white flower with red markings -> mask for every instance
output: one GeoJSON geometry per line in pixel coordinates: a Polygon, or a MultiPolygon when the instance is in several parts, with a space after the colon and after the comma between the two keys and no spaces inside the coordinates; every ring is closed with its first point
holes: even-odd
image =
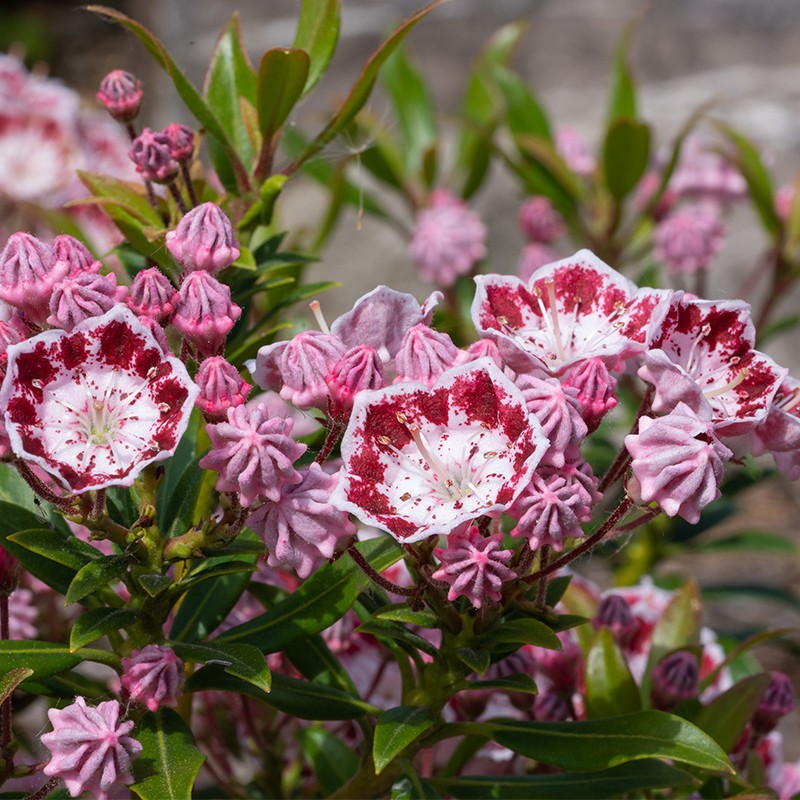
{"type": "Polygon", "coordinates": [[[586,249],[573,256],[543,267],[535,272],[527,283],[515,277],[495,275],[476,276],[477,289],[472,308],[473,322],[481,335],[495,339],[500,347],[502,355],[514,370],[526,371],[534,367],[543,368],[555,375],[560,375],[573,365],[589,358],[600,358],[612,369],[622,360],[642,352],[659,329],[670,293],[662,290],[640,289],[586,249]]]}
{"type": "Polygon", "coordinates": [[[12,449],[19,458],[37,464],[71,492],[79,493],[111,486],[130,486],[144,467],[172,455],[187,425],[198,390],[180,360],[165,356],[152,335],[124,305],[117,305],[104,315],[86,320],[68,333],[62,330],[51,330],[9,347],[7,373],[0,392],[0,408],[5,409],[5,422],[12,449]]]}
{"type": "Polygon", "coordinates": [[[538,421],[528,412],[520,392],[488,358],[445,371],[431,388],[419,383],[406,383],[358,394],[341,448],[344,465],[330,503],[356,516],[364,523],[386,530],[399,540],[411,542],[439,534],[447,534],[460,525],[483,515],[498,516],[514,501],[530,479],[549,444],[538,421]]]}

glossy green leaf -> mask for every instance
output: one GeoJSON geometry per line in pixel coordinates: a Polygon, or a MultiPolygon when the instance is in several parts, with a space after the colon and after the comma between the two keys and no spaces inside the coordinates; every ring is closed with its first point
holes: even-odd
{"type": "Polygon", "coordinates": [[[142,753],[131,763],[135,782],[131,788],[141,800],[190,800],[196,776],[207,757],[196,747],[192,732],[181,717],[171,709],[161,709],[155,713],[147,712],[132,735],[142,744],[142,753]]]}
{"type": "Polygon", "coordinates": [[[484,674],[489,668],[491,661],[489,650],[466,647],[461,647],[454,650],[454,655],[464,664],[470,669],[480,675],[484,674]]]}
{"type": "Polygon", "coordinates": [[[144,589],[146,593],[152,597],[156,597],[169,588],[174,585],[173,580],[168,576],[157,573],[145,573],[137,577],[138,584],[144,589]]]}
{"type": "Polygon", "coordinates": [[[502,621],[487,635],[486,639],[497,643],[528,644],[553,650],[562,650],[562,645],[556,634],[544,623],[531,617],[506,621],[502,621]]]}
{"type": "Polygon", "coordinates": [[[302,0],[297,30],[293,44],[294,48],[304,50],[309,54],[310,62],[307,79],[302,95],[307,94],[325,73],[336,49],[340,27],[340,0],[302,0]]]}
{"type": "Polygon", "coordinates": [[[233,169],[238,184],[241,189],[247,189],[248,183],[246,171],[227,134],[216,115],[209,107],[200,94],[174,62],[160,41],[144,26],[115,9],[98,5],[89,5],[86,9],[102,17],[121,24],[136,36],[156,62],[170,77],[178,93],[188,109],[202,125],[208,135],[217,139],[224,149],[233,169]]]}
{"type": "Polygon", "coordinates": [[[283,651],[286,656],[304,677],[318,685],[329,686],[339,689],[353,696],[359,696],[356,686],[348,673],[320,635],[314,635],[288,645],[283,651]]]}
{"type": "Polygon", "coordinates": [[[86,564],[78,570],[67,591],[65,601],[67,605],[80,601],[93,593],[117,580],[126,573],[129,559],[123,556],[105,556],[86,564]]]}
{"type": "Polygon", "coordinates": [[[603,148],[603,171],[605,183],[611,194],[618,200],[622,200],[635,188],[648,166],[650,158],[650,131],[648,126],[637,120],[622,117],[615,120],[608,129],[603,148]]]}
{"type": "Polygon", "coordinates": [[[373,747],[373,757],[376,774],[381,772],[414,741],[436,722],[436,718],[428,708],[416,706],[400,706],[386,711],[379,716],[375,729],[373,747]]]}
{"type": "Polygon", "coordinates": [[[313,771],[323,795],[327,796],[333,793],[355,774],[358,767],[358,758],[355,752],[339,738],[322,726],[312,725],[301,729],[296,734],[303,756],[313,771]]]}
{"type": "Polygon", "coordinates": [[[258,72],[257,93],[257,108],[260,132],[267,143],[281,128],[302,94],[309,74],[310,62],[308,53],[301,49],[281,48],[273,48],[265,52],[261,59],[258,72]]]}
{"type": "MultiPolygon", "coordinates": [[[[326,629],[346,613],[371,581],[346,554],[332,564],[326,564],[305,581],[290,597],[255,619],[226,631],[216,642],[242,642],[254,644],[266,653],[278,652],[288,644],[326,629]]],[[[377,572],[382,572],[402,557],[402,548],[388,535],[357,544],[357,548],[377,572]]]]}
{"type": "Polygon", "coordinates": [[[367,715],[377,715],[381,711],[374,706],[335,688],[321,686],[287,676],[280,673],[274,673],[272,677],[272,688],[270,693],[263,692],[251,683],[225,673],[220,666],[209,665],[195,672],[186,682],[186,691],[192,692],[213,689],[242,694],[270,705],[294,717],[310,720],[343,720],[354,719],[367,715]]]}
{"type": "Polygon", "coordinates": [[[17,667],[10,670],[2,677],[0,677],[0,706],[22,682],[33,675],[34,671],[29,668],[17,667]]]}
{"type": "Polygon", "coordinates": [[[402,139],[406,166],[408,170],[416,173],[421,169],[423,156],[428,149],[436,145],[438,134],[435,113],[430,93],[423,76],[415,67],[402,47],[398,47],[386,61],[381,72],[381,79],[389,97],[402,139]]]}
{"type": "Polygon", "coordinates": [[[380,638],[385,638],[395,641],[411,650],[418,650],[432,656],[439,656],[439,650],[426,639],[410,630],[400,623],[374,619],[365,621],[356,631],[360,633],[370,634],[380,638]]]}
{"type": "Polygon", "coordinates": [[[202,509],[200,501],[206,501],[216,479],[214,473],[200,468],[197,463],[206,453],[201,453],[188,464],[181,475],[173,492],[166,505],[166,510],[162,519],[163,530],[168,531],[167,538],[181,535],[185,533],[195,524],[199,522],[202,509]]]}
{"type": "Polygon", "coordinates": [[[370,95],[382,66],[414,26],[433,10],[449,0],[435,0],[408,18],[384,40],[371,57],[351,88],[350,92],[342,105],[327,124],[289,168],[290,172],[296,170],[299,166],[321,150],[327,144],[352,120],[364,106],[370,95]]]}
{"type": "Polygon", "coordinates": [[[24,508],[31,508],[33,505],[34,493],[15,468],[12,467],[10,463],[0,463],[0,501],[24,508]]]}
{"type": "Polygon", "coordinates": [[[81,656],[73,653],[64,645],[35,641],[3,640],[0,644],[0,675],[4,675],[18,668],[24,668],[32,670],[32,677],[40,678],[58,674],[67,671],[81,662],[81,656]]]}
{"type": "Polygon", "coordinates": [[[223,666],[225,672],[249,682],[264,692],[269,692],[271,687],[271,674],[261,650],[251,645],[243,644],[212,645],[181,642],[171,642],[170,645],[177,655],[185,661],[201,664],[214,663],[223,666]]]}
{"type": "Polygon", "coordinates": [[[538,694],[538,688],[534,680],[529,675],[518,673],[501,678],[488,680],[472,681],[465,682],[462,688],[464,690],[495,690],[509,692],[517,692],[534,695],[538,694]]]}
{"type": "Polygon", "coordinates": [[[170,588],[174,593],[182,593],[204,582],[215,579],[221,576],[244,573],[249,574],[258,571],[258,567],[249,560],[224,558],[217,561],[211,559],[200,567],[187,574],[181,581],[172,584],[170,588]]]}
{"type": "Polygon", "coordinates": [[[433,628],[438,627],[438,618],[434,613],[424,609],[419,611],[413,610],[406,604],[394,604],[380,609],[373,614],[374,618],[383,620],[392,621],[428,628],[433,628]]]}
{"type": "Polygon", "coordinates": [[[694,724],[710,736],[727,752],[731,752],[738,741],[746,724],[752,717],[770,681],[770,676],[767,672],[742,679],[702,708],[693,720],[694,724]]]}
{"type": "Polygon", "coordinates": [[[29,530],[22,530],[9,536],[7,540],[39,555],[76,571],[93,562],[99,561],[104,555],[96,548],[71,534],[66,534],[58,530],[47,528],[37,528],[29,530]]]}
{"type": "Polygon", "coordinates": [[[430,782],[444,794],[462,800],[486,800],[493,798],[500,800],[591,800],[621,796],[637,796],[645,790],[697,785],[699,781],[687,772],[654,759],[646,759],[599,771],[510,776],[470,776],[451,778],[433,778],[430,782]]]}
{"type": "Polygon", "coordinates": [[[607,121],[609,126],[616,120],[622,117],[633,118],[637,116],[637,103],[635,82],[629,64],[629,50],[630,42],[634,29],[634,23],[630,23],[626,28],[621,37],[616,50],[612,74],[612,81],[607,114],[607,121]]]}
{"type": "Polygon", "coordinates": [[[441,800],[441,796],[427,779],[423,779],[410,767],[403,776],[392,786],[391,795],[391,800],[441,800]]]}
{"type": "Polygon", "coordinates": [[[591,719],[641,711],[641,701],[638,688],[631,674],[626,661],[614,640],[612,633],[606,626],[598,630],[594,643],[587,654],[585,672],[587,717],[591,719]]]}
{"type": "Polygon", "coordinates": [[[598,770],[641,759],[652,758],[665,758],[709,770],[732,773],[732,768],[724,751],[708,735],[684,719],[660,711],[649,710],[631,714],[598,720],[569,722],[540,722],[506,721],[485,723],[495,741],[517,753],[566,770],[598,770]]]}
{"type": "Polygon", "coordinates": [[[80,616],[74,623],[70,631],[70,652],[75,652],[86,645],[113,631],[128,627],[138,619],[138,612],[130,609],[114,608],[98,608],[89,610],[80,616]]]}
{"type": "Polygon", "coordinates": [[[501,64],[496,64],[492,70],[492,75],[503,95],[506,107],[506,120],[512,135],[529,135],[548,140],[553,139],[548,118],[545,111],[522,78],[514,72],[501,64]]]}

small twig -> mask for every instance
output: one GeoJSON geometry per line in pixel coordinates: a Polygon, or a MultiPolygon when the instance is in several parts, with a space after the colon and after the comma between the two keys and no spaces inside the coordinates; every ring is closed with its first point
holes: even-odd
{"type": "Polygon", "coordinates": [[[176,203],[182,215],[186,215],[188,212],[188,208],[184,199],[174,180],[167,184],[169,191],[176,203]]]}
{"type": "Polygon", "coordinates": [[[27,796],[24,800],[42,800],[52,791],[58,786],[60,779],[58,778],[51,778],[37,791],[27,796]]]}
{"type": "Polygon", "coordinates": [[[352,545],[346,552],[349,554],[359,568],[375,583],[387,591],[399,595],[409,597],[413,597],[417,592],[416,588],[410,588],[402,587],[390,581],[382,576],[374,569],[360,552],[352,545]]]}
{"type": "Polygon", "coordinates": [[[192,178],[191,177],[190,170],[187,162],[184,161],[180,163],[181,174],[189,196],[192,208],[196,207],[199,203],[192,178]]]}
{"type": "MultiPolygon", "coordinates": [[[[547,581],[543,579],[538,584],[535,604],[538,609],[543,610],[545,606],[547,587],[547,581]]],[[[541,549],[539,571],[546,569],[550,560],[551,548],[545,545],[541,549]]]]}

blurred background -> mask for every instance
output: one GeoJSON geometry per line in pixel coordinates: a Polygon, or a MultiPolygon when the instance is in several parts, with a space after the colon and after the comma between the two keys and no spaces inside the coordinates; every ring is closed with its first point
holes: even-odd
{"type": "MultiPolygon", "coordinates": [[[[491,33],[507,22],[525,18],[530,26],[513,64],[534,88],[556,124],[573,126],[595,147],[605,112],[608,77],[616,43],[627,23],[638,21],[630,53],[643,117],[656,129],[657,146],[665,147],[696,107],[712,101],[712,114],[731,123],[757,143],[772,168],[776,186],[793,182],[800,167],[800,4],[795,0],[506,0],[453,0],[420,24],[407,39],[408,50],[431,85],[436,104],[445,116],[457,113],[468,66],[491,33]]],[[[90,105],[100,79],[112,68],[134,71],[146,85],[142,124],[161,128],[173,120],[190,124],[171,85],[135,39],[119,27],[103,23],[68,0],[4,0],[0,7],[0,48],[24,52],[30,67],[46,63],[51,74],[79,90],[90,105]]],[[[687,553],[661,564],[658,572],[692,574],[707,591],[706,622],[724,633],[769,626],[800,626],[797,555],[706,552],[698,557],[687,553]],[[760,592],[743,593],[741,588],[758,584],[775,590],[772,598],[760,592]],[[739,586],[734,595],[726,587],[739,586]]],[[[244,32],[254,62],[267,47],[292,44],[299,0],[247,0],[199,3],[195,0],[112,0],[111,5],[151,27],[196,85],[202,85],[204,69],[218,34],[234,9],[240,10],[244,32]]],[[[354,213],[347,215],[311,271],[310,280],[339,279],[344,285],[322,298],[328,319],[351,307],[355,299],[381,282],[423,298],[431,289],[419,281],[399,235],[369,216],[359,230],[354,213]]],[[[341,40],[330,71],[302,106],[297,124],[309,131],[319,130],[327,112],[342,97],[387,29],[423,5],[420,0],[344,0],[341,40]]],[[[489,229],[487,271],[514,273],[523,241],[515,222],[521,199],[517,183],[498,171],[474,201],[489,229]]],[[[746,530],[778,530],[799,543],[800,491],[777,476],[740,496],[736,520],[716,527],[711,536],[746,530]]],[[[763,247],[765,239],[750,210],[741,207],[733,217],[727,242],[710,275],[710,297],[731,297],[763,247]]],[[[310,224],[322,212],[324,196],[318,187],[298,179],[283,198],[280,213],[288,228],[310,224]]],[[[760,648],[757,654],[767,668],[783,668],[800,688],[799,636],[760,648]]],[[[800,377],[800,338],[796,330],[771,342],[769,354],[800,377]]],[[[789,758],[800,758],[800,723],[796,713],[783,724],[789,758]]],[[[379,91],[371,100],[370,111],[392,125],[379,91]]],[[[322,158],[342,157],[354,143],[335,142],[322,158]]],[[[784,297],[782,311],[799,310],[800,297],[784,297]]],[[[603,580],[603,565],[590,568],[603,580]]]]}

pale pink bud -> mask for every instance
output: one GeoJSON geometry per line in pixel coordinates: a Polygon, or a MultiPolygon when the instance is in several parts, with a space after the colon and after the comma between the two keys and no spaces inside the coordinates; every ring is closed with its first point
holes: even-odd
{"type": "Polygon", "coordinates": [[[133,142],[128,154],[136,169],[145,180],[157,183],[170,183],[175,177],[179,170],[179,165],[172,156],[169,138],[164,133],[145,128],[142,132],[133,142]]]}
{"type": "Polygon", "coordinates": [[[406,331],[395,361],[397,374],[393,382],[417,381],[431,387],[443,372],[459,363],[460,352],[447,334],[436,331],[424,324],[417,324],[406,331]]]}
{"type": "Polygon", "coordinates": [[[656,258],[664,264],[672,274],[695,273],[702,270],[707,270],[724,243],[725,227],[717,206],[706,204],[685,207],[672,213],[659,222],[654,232],[654,250],[656,258]]]}
{"type": "Polygon", "coordinates": [[[149,316],[161,324],[169,319],[175,308],[178,298],[178,292],[166,276],[155,266],[137,273],[135,277],[126,300],[127,304],[136,315],[140,317],[149,316]]]}
{"type": "Polygon", "coordinates": [[[232,302],[230,288],[218,281],[206,271],[200,270],[190,274],[182,283],[174,315],[170,322],[196,350],[201,358],[218,354],[224,346],[228,334],[241,314],[241,308],[232,302]]]}
{"type": "Polygon", "coordinates": [[[186,126],[176,123],[171,123],[164,128],[163,133],[168,137],[170,144],[170,151],[173,158],[180,163],[190,161],[193,155],[194,149],[194,132],[186,126]]]}
{"type": "Polygon", "coordinates": [[[481,339],[469,345],[466,349],[459,352],[457,360],[457,364],[470,363],[483,358],[489,357],[501,370],[504,369],[504,363],[497,344],[493,340],[487,339],[481,339]]]}
{"type": "Polygon", "coordinates": [[[182,689],[184,680],[184,664],[171,648],[155,644],[151,644],[140,650],[134,650],[129,657],[122,657],[122,671],[121,683],[123,688],[134,701],[141,703],[154,712],[164,706],[175,707],[182,689]]]}
{"type": "Polygon", "coordinates": [[[609,371],[607,366],[601,358],[591,358],[580,362],[570,369],[562,378],[562,384],[566,387],[571,387],[577,390],[577,398],[580,404],[582,416],[590,433],[596,430],[605,415],[618,404],[616,395],[617,381],[609,371]]]}
{"type": "Polygon", "coordinates": [[[78,324],[91,317],[100,316],[108,311],[118,302],[121,293],[127,290],[123,287],[118,287],[114,274],[103,276],[89,272],[83,272],[61,281],[54,289],[50,299],[51,316],[47,320],[48,324],[70,331],[78,324]]]}
{"type": "Polygon", "coordinates": [[[180,221],[176,229],[166,234],[166,246],[175,259],[180,263],[185,272],[204,270],[214,274],[231,265],[240,255],[238,244],[234,239],[231,221],[216,204],[209,202],[198,206],[187,213],[180,221]]]}
{"type": "Polygon", "coordinates": [[[53,249],[57,262],[65,262],[68,266],[66,277],[73,277],[80,273],[98,273],[102,268],[101,262],[97,260],[82,242],[71,236],[63,234],[56,237],[53,242],[53,249]]]}
{"type": "Polygon", "coordinates": [[[196,401],[196,405],[202,412],[208,421],[218,422],[226,419],[228,409],[242,405],[250,391],[251,387],[241,377],[237,369],[221,356],[214,356],[203,361],[194,380],[200,389],[200,393],[196,401]]]}
{"type": "Polygon", "coordinates": [[[596,161],[580,133],[571,127],[564,126],[557,129],[555,135],[555,146],[558,153],[570,169],[578,175],[589,175],[596,169],[596,161]]]}
{"type": "Polygon", "coordinates": [[[547,197],[541,196],[534,196],[525,201],[519,210],[517,220],[518,226],[523,235],[530,241],[548,245],[567,231],[563,219],[547,197]]]}
{"type": "Polygon", "coordinates": [[[349,418],[355,396],[361,391],[381,388],[383,384],[383,364],[375,350],[366,344],[349,350],[339,359],[325,378],[325,382],[330,394],[329,414],[333,419],[345,421],[349,418]]]}
{"type": "Polygon", "coordinates": [[[667,656],[657,663],[652,672],[651,699],[653,707],[659,710],[671,710],[680,702],[695,699],[699,692],[699,669],[697,657],[693,653],[686,651],[677,651],[667,656]]]}
{"type": "Polygon", "coordinates": [[[785,673],[774,670],[771,674],[771,680],[760,701],[752,720],[753,729],[758,735],[763,736],[775,728],[781,718],[789,714],[794,708],[794,691],[791,681],[785,673]]]}
{"type": "Polygon", "coordinates": [[[145,315],[138,317],[139,322],[151,333],[161,351],[167,356],[171,356],[172,352],[166,337],[166,334],[163,327],[153,318],[145,315]]]}
{"type": "Polygon", "coordinates": [[[125,123],[132,121],[138,114],[143,94],[140,81],[131,73],[123,70],[113,70],[103,78],[96,96],[115,120],[125,123]]]}

